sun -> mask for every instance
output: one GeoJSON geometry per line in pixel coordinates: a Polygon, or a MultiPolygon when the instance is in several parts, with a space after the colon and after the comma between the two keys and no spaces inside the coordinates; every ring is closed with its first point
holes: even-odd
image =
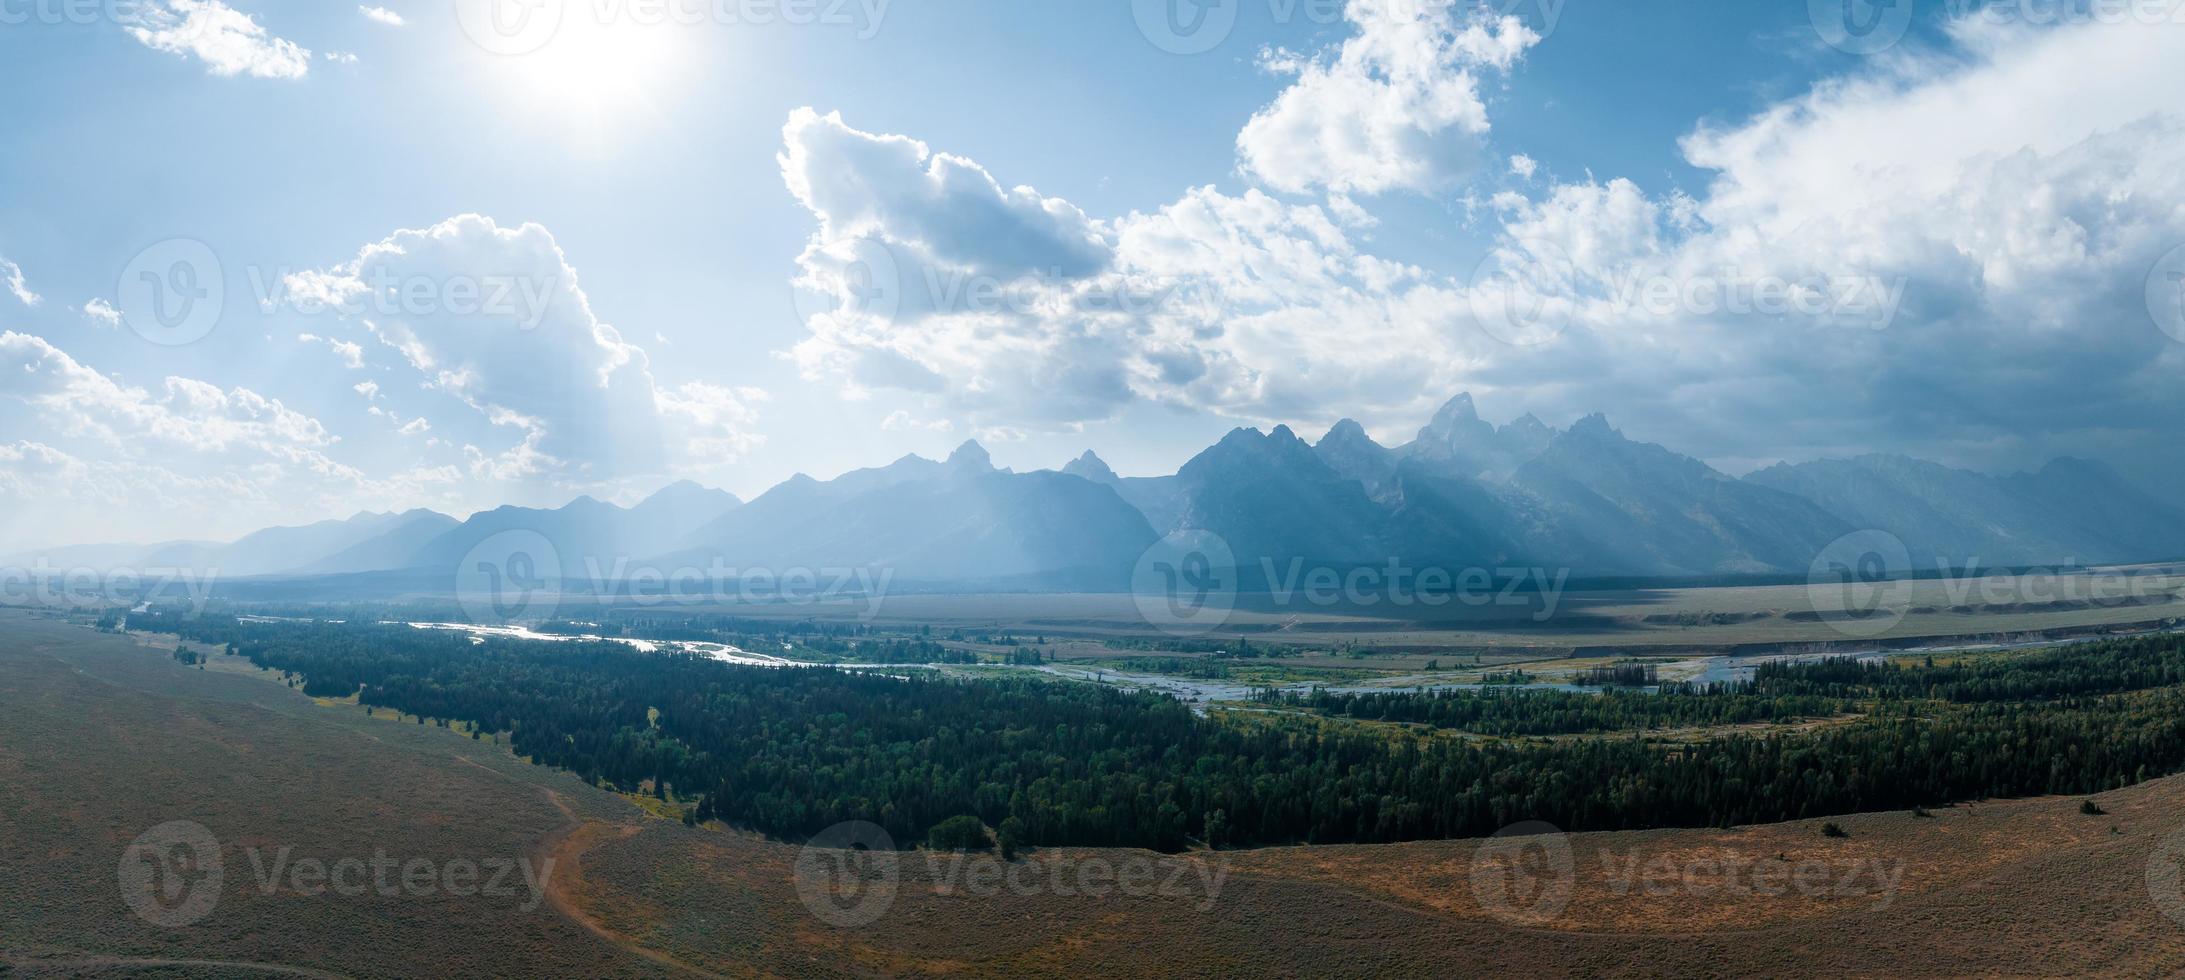
{"type": "Polygon", "coordinates": [[[503,82],[528,109],[562,119],[587,131],[610,129],[636,115],[659,111],[667,100],[668,88],[682,61],[677,24],[602,20],[593,14],[596,5],[572,2],[551,38],[532,51],[497,59],[503,82]]]}

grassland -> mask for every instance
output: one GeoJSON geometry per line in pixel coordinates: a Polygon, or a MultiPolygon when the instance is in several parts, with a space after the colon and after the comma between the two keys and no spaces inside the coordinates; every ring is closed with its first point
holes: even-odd
{"type": "MultiPolygon", "coordinates": [[[[1587,588],[1580,584],[1550,597],[1537,593],[1412,596],[1399,600],[1367,596],[1322,603],[1309,594],[1242,593],[1234,597],[1234,609],[1198,639],[1245,639],[1297,649],[1303,666],[1357,666],[1352,654],[1360,648],[1400,669],[1418,669],[1428,659],[1478,656],[1492,663],[1575,655],[1759,652],[1811,646],[1901,646],[1959,638],[2060,635],[2165,623],[2185,618],[2185,575],[2171,565],[1900,581],[1879,590],[1880,629],[1845,631],[1814,610],[1833,601],[1829,593],[1799,583],[1689,588],[1587,588]]],[[[777,603],[657,603],[638,607],[650,612],[720,613],[761,620],[863,623],[882,629],[1042,637],[1064,658],[1116,657],[1109,642],[1163,638],[1128,594],[979,594],[907,594],[777,603]]],[[[578,618],[612,616],[616,608],[571,599],[560,614],[578,618]]]]}
{"type": "Polygon", "coordinates": [[[1043,849],[1014,864],[960,865],[919,850],[901,855],[899,887],[882,915],[852,926],[829,924],[799,897],[796,847],[713,826],[696,828],[513,757],[486,737],[307,697],[244,662],[215,655],[203,670],[174,662],[172,639],[100,634],[68,623],[3,609],[0,616],[0,880],[0,971],[29,975],[1077,976],[1092,968],[1117,976],[1805,976],[2175,975],[2185,968],[2185,897],[2176,890],[2185,778],[2160,779],[2101,796],[2093,815],[2074,797],[1835,817],[1848,837],[1825,837],[1819,820],[1748,828],[1571,834],[1567,877],[1550,866],[1541,881],[1568,891],[1551,915],[1514,916],[1476,886],[1506,879],[1511,853],[1483,840],[1162,854],[1121,850],[1043,849]],[[438,861],[511,855],[557,858],[549,900],[526,912],[518,899],[260,895],[245,850],[284,847],[323,857],[387,852],[438,861]],[[196,925],[162,930],[133,916],[119,897],[116,864],[136,833],[172,818],[201,822],[222,841],[230,879],[217,910],[196,925]],[[1710,867],[1758,866],[1781,891],[1723,889],[1710,867]],[[1800,869],[1815,869],[1813,888],[1789,885],[1800,869]]]}

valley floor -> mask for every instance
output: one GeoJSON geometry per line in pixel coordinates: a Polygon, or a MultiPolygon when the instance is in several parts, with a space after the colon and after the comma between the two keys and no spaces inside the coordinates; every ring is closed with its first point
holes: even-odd
{"type": "Polygon", "coordinates": [[[644,976],[1083,975],[1244,976],[1496,975],[1571,976],[1951,976],[2178,975],[2185,963],[2185,776],[2102,794],[2089,814],[2075,796],[1836,817],[1845,837],[1824,836],[1822,820],[1753,827],[1159,855],[1142,851],[1045,849],[1014,863],[904,851],[893,884],[831,875],[836,857],[717,828],[692,828],[458,731],[308,698],[239,661],[217,656],[204,670],[175,662],[170,641],[101,633],[9,609],[0,614],[0,975],[314,976],[479,975],[644,976]],[[440,889],[349,897],[260,888],[264,866],[286,850],[291,858],[393,860],[552,863],[542,895],[459,896],[440,889]],[[220,842],[225,876],[212,910],[190,925],[164,929],[131,912],[116,871],[139,834],[175,819],[199,823],[220,842]]]}

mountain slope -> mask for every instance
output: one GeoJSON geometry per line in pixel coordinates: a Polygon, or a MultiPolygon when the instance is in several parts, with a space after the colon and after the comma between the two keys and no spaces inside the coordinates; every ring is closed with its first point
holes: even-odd
{"type": "Polygon", "coordinates": [[[877,567],[891,571],[896,583],[1111,588],[1127,583],[1132,566],[1157,537],[1149,522],[1108,484],[1057,472],[1015,473],[994,468],[983,447],[968,442],[942,463],[910,456],[882,469],[857,471],[831,482],[796,476],[692,535],[692,545],[659,560],[679,567],[720,557],[729,568],[774,570],[877,567]]]}
{"type": "Polygon", "coordinates": [[[1519,467],[1512,484],[1539,500],[1553,525],[1541,543],[1543,551],[1586,571],[1622,571],[1647,574],[1741,573],[1806,568],[1826,545],[1853,527],[1805,498],[1735,479],[1657,445],[1630,441],[1595,414],[1555,438],[1539,457],[1519,467]]]}

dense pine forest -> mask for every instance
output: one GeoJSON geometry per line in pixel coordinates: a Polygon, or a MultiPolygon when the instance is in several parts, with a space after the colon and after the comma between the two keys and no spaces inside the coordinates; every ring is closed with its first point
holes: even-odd
{"type": "Polygon", "coordinates": [[[740,668],[681,653],[642,653],[620,643],[490,640],[394,625],[246,622],[136,615],[130,625],[215,644],[293,678],[305,691],[507,734],[518,753],[606,786],[695,802],[694,814],[794,840],[849,818],[876,821],[901,841],[923,840],[938,823],[968,814],[1027,845],[1131,845],[1171,851],[1191,846],[1384,841],[1486,835],[1514,821],[1540,818],[1572,831],[1754,823],[2002,796],[2101,791],[2185,767],[2185,637],[2151,637],[1939,665],[1858,664],[1846,661],[1767,665],[1748,683],[1592,694],[1547,690],[1264,695],[1261,710],[1201,712],[1164,695],[1015,675],[968,679],[914,667],[877,670],[740,668]],[[1649,729],[1832,717],[1820,728],[1672,739],[1649,729]],[[1412,728],[1357,724],[1353,719],[1417,722],[1412,728]]]}

